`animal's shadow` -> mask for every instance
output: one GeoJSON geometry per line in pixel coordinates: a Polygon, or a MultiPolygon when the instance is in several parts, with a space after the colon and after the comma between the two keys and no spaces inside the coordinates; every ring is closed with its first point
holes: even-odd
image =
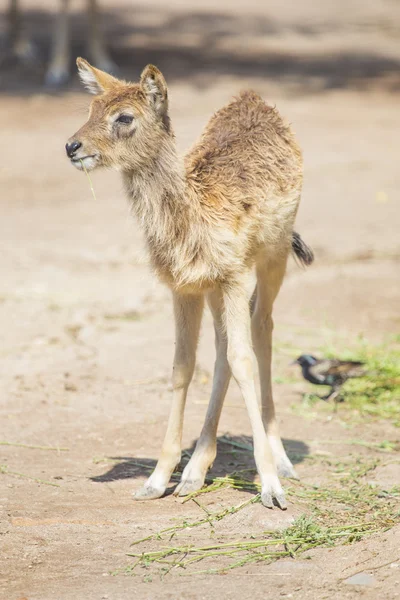
{"type": "MultiPolygon", "coordinates": [[[[253,482],[256,475],[256,469],[253,454],[252,438],[248,436],[233,436],[223,435],[217,439],[217,456],[212,468],[208,473],[206,482],[210,482],[215,477],[222,477],[228,475],[232,475],[246,481],[253,482]]],[[[155,458],[147,458],[128,456],[109,457],[115,462],[108,471],[100,475],[90,478],[92,482],[102,483],[125,479],[135,479],[143,477],[148,477],[158,462],[155,458]]],[[[302,441],[284,439],[283,442],[288,455],[294,465],[301,463],[309,453],[309,446],[302,441]]],[[[174,474],[172,484],[166,493],[171,493],[179,480],[180,474],[192,455],[195,447],[194,442],[191,447],[182,451],[182,460],[174,474]]]]}

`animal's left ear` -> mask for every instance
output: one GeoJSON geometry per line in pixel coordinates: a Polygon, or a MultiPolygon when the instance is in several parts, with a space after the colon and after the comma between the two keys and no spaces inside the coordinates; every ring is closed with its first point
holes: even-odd
{"type": "Polygon", "coordinates": [[[168,112],[168,93],[166,81],[158,68],[152,65],[148,65],[143,71],[141,75],[140,82],[142,88],[148,97],[156,112],[163,116],[168,112]]]}

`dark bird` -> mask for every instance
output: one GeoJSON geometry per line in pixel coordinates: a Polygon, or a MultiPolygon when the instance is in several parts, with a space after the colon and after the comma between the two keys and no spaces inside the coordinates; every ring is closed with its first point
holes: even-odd
{"type": "Polygon", "coordinates": [[[329,394],[321,399],[328,401],[332,398],[336,398],[339,393],[341,387],[348,378],[359,377],[366,373],[363,369],[364,363],[357,361],[347,361],[335,359],[320,359],[308,354],[302,354],[293,364],[300,364],[303,377],[308,381],[316,385],[326,385],[331,387],[329,394]]]}

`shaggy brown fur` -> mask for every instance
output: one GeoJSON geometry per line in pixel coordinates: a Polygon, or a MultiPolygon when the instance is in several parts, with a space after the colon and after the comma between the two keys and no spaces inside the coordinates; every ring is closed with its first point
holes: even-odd
{"type": "Polygon", "coordinates": [[[78,58],[78,68],[83,82],[96,96],[92,103],[88,121],[67,143],[67,152],[76,168],[114,167],[121,171],[129,201],[144,230],[151,261],[160,278],[172,288],[175,309],[177,342],[174,366],[174,398],[162,454],[154,473],[136,497],[144,499],[162,496],[179,458],[184,405],[193,370],[204,295],[208,300],[215,322],[217,357],[213,390],[206,421],[194,454],[183,474],[177,493],[186,494],[203,485],[206,472],[215,457],[217,426],[231,371],[241,388],[253,428],[255,457],[262,484],[262,501],[268,507],[274,500],[283,508],[287,505],[276,472],[289,476],[296,476],[279,437],[272,397],[270,369],[271,356],[272,306],[281,284],[290,250],[303,254],[306,246],[293,230],[302,185],[302,157],[293,134],[274,107],[267,104],[254,92],[245,91],[213,116],[200,139],[182,161],[177,156],[174,137],[168,115],[168,94],[165,79],[155,66],[147,66],[138,85],[120,81],[96,69],[83,60],[78,58]],[[247,276],[255,265],[257,276],[257,292],[253,302],[252,337],[260,372],[262,403],[262,419],[258,410],[255,391],[248,302],[246,291],[247,276]]]}

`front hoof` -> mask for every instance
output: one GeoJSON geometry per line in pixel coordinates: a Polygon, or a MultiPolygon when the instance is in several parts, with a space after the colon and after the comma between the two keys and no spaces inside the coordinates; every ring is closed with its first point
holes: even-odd
{"type": "Polygon", "coordinates": [[[180,482],[176,488],[173,493],[176,496],[186,496],[201,489],[204,484],[204,480],[200,479],[188,479],[180,482]]]}
{"type": "Polygon", "coordinates": [[[151,500],[159,498],[163,496],[165,492],[165,488],[156,488],[152,486],[147,486],[145,485],[137,490],[133,495],[133,499],[137,501],[142,501],[151,500]]]}

